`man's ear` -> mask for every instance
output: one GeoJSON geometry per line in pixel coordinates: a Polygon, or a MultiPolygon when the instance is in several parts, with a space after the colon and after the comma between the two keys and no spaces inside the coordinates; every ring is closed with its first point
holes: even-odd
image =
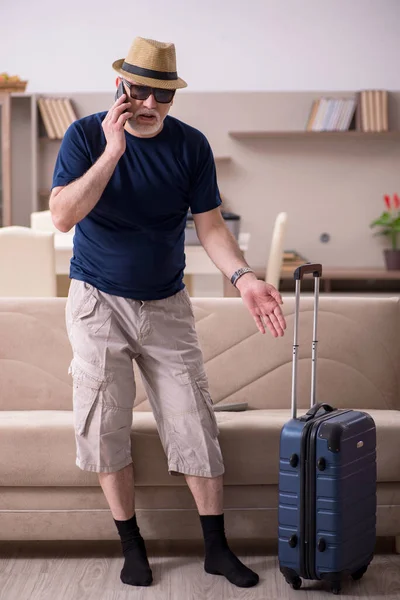
{"type": "Polygon", "coordinates": [[[116,84],[117,89],[121,81],[121,78],[119,77],[117,77],[115,82],[116,84]]]}

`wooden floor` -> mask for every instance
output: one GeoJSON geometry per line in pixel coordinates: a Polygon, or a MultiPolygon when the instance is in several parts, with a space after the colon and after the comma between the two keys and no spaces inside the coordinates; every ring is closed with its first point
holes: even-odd
{"type": "MultiPolygon", "coordinates": [[[[149,555],[153,570],[154,582],[150,588],[135,588],[123,584],[119,578],[123,562],[119,543],[60,543],[56,542],[23,544],[0,542],[0,600],[126,600],[130,599],[147,600],[273,600],[278,599],[317,600],[336,597],[320,583],[306,582],[300,591],[293,591],[285,582],[278,569],[276,556],[270,553],[248,554],[240,553],[241,560],[260,574],[260,585],[248,590],[236,588],[223,578],[206,574],[202,566],[202,555],[199,547],[193,550],[181,549],[179,554],[174,548],[149,548],[149,555]]],[[[360,582],[350,581],[343,586],[342,596],[349,600],[364,598],[371,600],[400,600],[400,556],[390,552],[392,548],[385,548],[375,556],[368,572],[360,582]]]]}

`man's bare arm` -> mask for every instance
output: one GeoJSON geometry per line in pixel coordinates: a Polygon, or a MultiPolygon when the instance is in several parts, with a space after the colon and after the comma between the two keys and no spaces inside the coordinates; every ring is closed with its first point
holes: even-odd
{"type": "Polygon", "coordinates": [[[124,127],[126,120],[132,116],[132,112],[123,112],[131,106],[129,102],[124,103],[125,95],[124,93],[115,103],[108,112],[102,124],[107,143],[105,150],[93,166],[89,168],[84,175],[67,185],[55,187],[52,191],[49,202],[49,206],[53,222],[56,228],[63,232],[67,232],[87,215],[96,205],[112,175],[119,160],[125,151],[126,145],[124,127]]]}
{"type": "MultiPolygon", "coordinates": [[[[226,277],[230,278],[235,271],[242,267],[249,266],[245,259],[237,241],[226,225],[219,207],[209,211],[193,215],[197,234],[200,241],[209,256],[216,266],[226,277]]],[[[244,279],[257,279],[253,273],[248,273],[242,277],[241,284],[244,279]]]]}
{"type": "Polygon", "coordinates": [[[84,218],[96,205],[102,194],[115,169],[118,159],[108,155],[105,151],[91,168],[81,177],[66,186],[56,187],[53,189],[50,197],[49,206],[53,222],[56,228],[63,232],[69,231],[73,226],[84,218]]]}

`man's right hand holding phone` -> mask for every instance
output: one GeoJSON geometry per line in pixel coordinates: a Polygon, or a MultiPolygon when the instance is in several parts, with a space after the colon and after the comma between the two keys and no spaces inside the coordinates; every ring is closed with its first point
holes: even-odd
{"type": "Polygon", "coordinates": [[[107,143],[105,151],[111,157],[118,160],[124,154],[126,147],[126,143],[124,127],[127,120],[133,116],[133,112],[127,112],[127,109],[131,107],[130,102],[125,102],[126,94],[122,94],[115,102],[108,112],[102,123],[103,130],[106,138],[107,143]]]}

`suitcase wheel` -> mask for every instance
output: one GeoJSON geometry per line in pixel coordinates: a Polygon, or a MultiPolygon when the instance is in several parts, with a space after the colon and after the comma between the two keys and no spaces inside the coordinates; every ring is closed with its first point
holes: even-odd
{"type": "Polygon", "coordinates": [[[352,574],[352,579],[355,581],[360,580],[363,576],[367,570],[368,567],[366,566],[360,569],[352,574]]]}
{"type": "Polygon", "coordinates": [[[334,595],[340,595],[341,591],[341,586],[337,584],[334,584],[331,588],[334,595]]]}
{"type": "Polygon", "coordinates": [[[302,579],[299,577],[295,578],[290,581],[287,580],[288,584],[289,583],[293,590],[300,590],[300,589],[302,585],[302,579]]]}

